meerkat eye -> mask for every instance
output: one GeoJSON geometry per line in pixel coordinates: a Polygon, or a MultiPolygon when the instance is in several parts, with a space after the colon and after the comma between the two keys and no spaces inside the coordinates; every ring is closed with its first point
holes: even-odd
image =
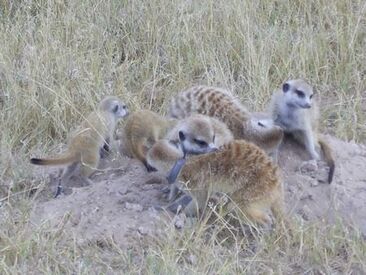
{"type": "Polygon", "coordinates": [[[310,95],[310,99],[312,99],[313,95],[314,94],[310,95]]]}
{"type": "Polygon", "coordinates": [[[115,108],[114,106],[112,111],[115,113],[118,111],[119,107],[119,105],[116,105],[115,108]]]}
{"type": "Polygon", "coordinates": [[[125,105],[123,105],[122,108],[125,109],[128,107],[125,105]]]}
{"type": "Polygon", "coordinates": [[[295,93],[299,96],[297,97],[304,98],[305,96],[305,95],[303,91],[299,90],[295,90],[295,93]]]}
{"type": "Polygon", "coordinates": [[[179,138],[182,143],[185,139],[186,139],[185,134],[181,131],[179,131],[179,138]]]}
{"type": "Polygon", "coordinates": [[[207,147],[208,146],[207,142],[197,139],[194,139],[195,144],[196,143],[201,147],[207,147]]]}
{"type": "Polygon", "coordinates": [[[258,122],[258,126],[265,127],[263,123],[259,121],[258,122]]]}

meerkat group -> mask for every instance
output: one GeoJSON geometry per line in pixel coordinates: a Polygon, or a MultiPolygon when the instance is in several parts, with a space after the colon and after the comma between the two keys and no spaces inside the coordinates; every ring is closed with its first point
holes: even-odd
{"type": "Polygon", "coordinates": [[[148,151],[147,158],[149,163],[165,174],[167,174],[177,160],[181,158],[186,154],[194,155],[207,153],[216,150],[225,144],[233,140],[233,136],[231,132],[224,123],[212,117],[205,116],[200,114],[194,114],[179,121],[175,127],[167,134],[166,138],[159,141],[148,151]]]}
{"type": "Polygon", "coordinates": [[[181,119],[194,113],[198,113],[214,117],[225,123],[232,132],[235,139],[244,139],[253,142],[263,149],[268,153],[276,152],[277,148],[281,142],[283,137],[283,130],[279,127],[274,125],[270,125],[256,118],[227,90],[220,88],[208,86],[195,86],[180,93],[171,100],[169,108],[169,115],[174,118],[181,119]]]}
{"type": "MultiPolygon", "coordinates": [[[[190,214],[193,209],[202,210],[208,200],[207,194],[220,192],[231,193],[231,197],[241,210],[254,220],[260,223],[266,223],[268,217],[261,211],[264,200],[275,216],[282,212],[281,208],[283,197],[282,192],[277,187],[272,189],[262,183],[267,177],[267,170],[278,182],[280,181],[273,169],[273,163],[258,155],[263,155],[262,149],[268,152],[278,151],[279,145],[282,141],[283,132],[293,134],[296,140],[303,144],[313,159],[320,160],[319,154],[316,152],[315,145],[319,144],[324,153],[324,157],[329,167],[328,183],[331,183],[334,174],[335,164],[330,147],[320,136],[317,131],[318,113],[315,102],[313,102],[313,88],[306,81],[299,80],[290,80],[283,84],[282,91],[277,91],[273,94],[270,105],[270,115],[272,119],[262,119],[259,114],[250,114],[228,91],[217,88],[205,86],[197,86],[182,92],[172,99],[169,111],[170,115],[175,118],[181,118],[194,113],[205,114],[216,117],[225,122],[232,131],[235,139],[244,139],[241,143],[237,140],[223,147],[219,151],[188,160],[184,167],[182,162],[171,170],[169,178],[172,181],[182,169],[180,179],[188,182],[189,194],[185,194],[170,205],[168,209],[174,211],[181,207],[190,214]],[[253,198],[253,204],[249,203],[245,198],[253,198]],[[238,191],[242,186],[247,194],[238,191]],[[253,145],[247,142],[252,142],[262,148],[253,145]],[[258,202],[256,198],[258,194],[263,195],[258,197],[258,202]],[[236,154],[231,148],[235,148],[236,154]],[[206,168],[201,168],[207,164],[206,168]],[[270,205],[274,203],[274,208],[270,205]]],[[[175,186],[171,192],[177,193],[175,186]]]]}
{"type": "Polygon", "coordinates": [[[182,158],[184,153],[191,154],[197,154],[206,153],[216,149],[227,141],[232,139],[231,133],[227,128],[225,124],[213,118],[197,114],[178,121],[174,119],[166,119],[159,115],[149,110],[142,110],[133,114],[127,119],[124,131],[125,142],[127,151],[135,158],[139,159],[144,165],[149,173],[156,170],[167,172],[178,158],[182,158]]]}
{"type": "MultiPolygon", "coordinates": [[[[170,187],[170,203],[166,208],[176,212],[180,207],[189,215],[199,214],[203,211],[209,199],[219,194],[226,194],[231,200],[229,205],[235,205],[251,220],[260,224],[267,224],[271,221],[266,210],[271,210],[276,220],[284,217],[284,203],[282,182],[276,162],[271,160],[270,155],[276,155],[285,133],[292,133],[298,141],[304,144],[311,157],[317,160],[321,157],[316,151],[316,145],[320,145],[330,168],[328,182],[332,181],[335,165],[330,148],[320,136],[317,130],[318,113],[313,98],[313,88],[303,80],[290,80],[283,84],[282,90],[274,92],[270,105],[270,118],[249,112],[229,91],[219,88],[207,86],[196,86],[177,94],[170,102],[168,117],[164,117],[149,110],[142,110],[134,113],[128,117],[123,130],[123,141],[127,150],[131,156],[140,160],[148,172],[158,171],[165,175],[170,187]],[[178,179],[186,183],[189,192],[178,187],[178,179]],[[179,189],[184,195],[178,196],[179,189]]],[[[32,158],[31,163],[41,165],[54,165],[69,164],[62,175],[61,182],[67,181],[75,171],[77,166],[81,166],[81,176],[88,178],[97,167],[102,151],[108,150],[110,146],[115,150],[113,138],[117,120],[128,115],[127,107],[117,97],[107,97],[101,101],[97,111],[90,114],[77,133],[73,134],[66,152],[55,159],[42,159],[32,158]]]]}

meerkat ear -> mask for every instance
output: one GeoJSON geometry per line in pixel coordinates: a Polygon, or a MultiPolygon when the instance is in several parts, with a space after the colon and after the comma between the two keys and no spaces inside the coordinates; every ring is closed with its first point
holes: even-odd
{"type": "Polygon", "coordinates": [[[179,136],[180,142],[183,142],[186,138],[183,132],[181,131],[179,131],[179,136]]]}
{"type": "Polygon", "coordinates": [[[288,83],[284,83],[282,88],[284,93],[285,93],[290,89],[290,85],[288,83]]]}

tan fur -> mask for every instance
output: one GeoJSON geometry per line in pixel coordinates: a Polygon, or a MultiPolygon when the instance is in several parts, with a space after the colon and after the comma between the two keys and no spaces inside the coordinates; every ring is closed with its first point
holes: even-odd
{"type": "Polygon", "coordinates": [[[77,130],[71,134],[69,144],[66,152],[56,158],[50,159],[44,159],[32,158],[31,163],[38,165],[69,165],[62,175],[62,182],[69,179],[76,169],[77,165],[81,164],[81,175],[87,178],[95,171],[99,163],[101,150],[105,145],[107,143],[113,147],[115,147],[113,136],[116,124],[119,118],[125,117],[128,113],[127,107],[116,97],[112,96],[108,96],[101,101],[97,110],[89,114],[83,123],[79,126],[77,130]]]}
{"type": "Polygon", "coordinates": [[[277,166],[273,164],[268,156],[260,148],[253,144],[242,140],[235,140],[230,143],[225,145],[217,151],[212,153],[193,157],[187,161],[186,165],[182,169],[179,177],[181,181],[186,182],[189,192],[193,199],[184,210],[187,214],[195,214],[197,210],[201,213],[206,206],[208,199],[213,195],[223,193],[229,196],[233,202],[245,215],[248,218],[255,222],[262,224],[268,224],[271,220],[267,214],[267,210],[271,210],[276,219],[282,219],[284,214],[283,203],[283,190],[277,166]]]}
{"type": "Polygon", "coordinates": [[[228,91],[217,87],[201,86],[195,86],[180,93],[172,99],[169,108],[169,116],[176,118],[183,118],[193,113],[199,113],[214,117],[224,122],[232,132],[235,139],[244,139],[253,142],[265,150],[269,153],[273,152],[278,147],[276,147],[282,140],[283,133],[281,129],[273,124],[269,127],[265,125],[260,124],[258,120],[252,116],[246,108],[228,91]],[[270,147],[274,144],[275,148],[270,147]]]}
{"type": "Polygon", "coordinates": [[[233,140],[233,136],[231,132],[224,123],[214,118],[199,114],[195,114],[178,122],[176,126],[169,132],[165,138],[157,142],[147,153],[147,159],[149,164],[165,175],[169,172],[176,160],[183,157],[183,153],[179,139],[179,131],[183,131],[187,133],[189,137],[189,143],[191,143],[190,147],[194,146],[195,140],[199,140],[204,141],[208,144],[213,143],[214,147],[217,148],[233,140]]]}
{"type": "Polygon", "coordinates": [[[252,117],[251,121],[253,125],[249,140],[256,139],[255,145],[257,145],[271,156],[275,163],[277,163],[277,155],[279,147],[282,142],[284,136],[284,132],[281,127],[275,125],[270,113],[260,112],[251,113],[252,117]],[[257,124],[264,125],[263,128],[257,124]]]}
{"type": "Polygon", "coordinates": [[[297,141],[303,144],[313,159],[318,160],[320,157],[315,147],[320,146],[324,154],[324,157],[330,169],[329,168],[328,182],[331,183],[335,168],[335,164],[331,149],[319,134],[318,129],[319,111],[316,100],[313,97],[313,87],[305,81],[301,79],[297,79],[293,80],[290,80],[284,83],[282,90],[278,90],[273,94],[270,105],[270,111],[274,121],[278,125],[287,133],[291,133],[297,141]]]}
{"type": "Polygon", "coordinates": [[[142,110],[135,113],[131,114],[127,120],[124,128],[125,142],[125,149],[130,153],[132,157],[139,159],[145,166],[149,171],[154,170],[148,163],[146,159],[146,153],[157,141],[161,139],[166,135],[170,128],[174,127],[177,122],[176,120],[168,120],[164,118],[158,114],[149,110],[142,110]]]}

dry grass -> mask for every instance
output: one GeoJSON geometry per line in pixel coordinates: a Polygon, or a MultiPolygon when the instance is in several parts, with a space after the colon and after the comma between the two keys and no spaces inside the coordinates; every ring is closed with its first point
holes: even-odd
{"type": "Polygon", "coordinates": [[[167,225],[165,233],[158,238],[152,239],[144,239],[140,243],[136,240],[136,245],[127,249],[122,249],[116,245],[112,239],[89,244],[79,245],[75,236],[66,234],[62,227],[66,223],[67,217],[60,222],[59,226],[50,228],[45,224],[29,231],[29,213],[30,203],[23,202],[19,205],[3,206],[3,218],[6,218],[5,229],[3,223],[0,232],[0,274],[37,274],[41,273],[52,274],[163,274],[307,274],[360,274],[366,270],[365,262],[366,248],[363,238],[357,231],[348,229],[341,224],[329,225],[318,223],[308,225],[298,224],[292,236],[274,231],[265,233],[255,233],[254,237],[246,238],[230,235],[225,224],[221,222],[216,222],[214,227],[204,222],[196,223],[181,232],[167,225]]]}
{"type": "Polygon", "coordinates": [[[260,237],[259,251],[252,253],[237,243],[234,250],[206,239],[196,231],[183,233],[179,241],[155,241],[150,247],[131,252],[122,251],[113,245],[104,250],[97,246],[77,247],[72,240],[64,241],[62,230],[56,231],[40,228],[32,232],[26,232],[29,211],[33,202],[22,195],[14,196],[14,192],[27,190],[41,183],[31,178],[30,167],[27,162],[30,152],[46,152],[64,140],[68,132],[95,104],[105,94],[115,94],[125,99],[131,109],[148,108],[164,112],[170,96],[182,89],[198,83],[224,86],[236,92],[245,104],[253,110],[263,110],[272,91],[288,78],[304,77],[314,84],[324,106],[322,113],[324,131],[332,133],[341,138],[366,142],[366,52],[366,1],[323,1],[251,1],[227,0],[177,1],[157,0],[131,1],[109,0],[101,1],[51,0],[1,1],[0,6],[0,194],[9,196],[7,200],[1,202],[0,257],[0,274],[21,273],[26,271],[49,273],[94,273],[122,269],[131,273],[242,273],[346,273],[366,269],[361,259],[365,259],[365,245],[361,237],[340,224],[330,227],[316,224],[301,227],[285,247],[275,246],[275,236],[260,237]],[[191,253],[197,257],[197,264],[188,264],[183,255],[191,253]],[[141,266],[133,257],[142,261],[141,266]]]}

